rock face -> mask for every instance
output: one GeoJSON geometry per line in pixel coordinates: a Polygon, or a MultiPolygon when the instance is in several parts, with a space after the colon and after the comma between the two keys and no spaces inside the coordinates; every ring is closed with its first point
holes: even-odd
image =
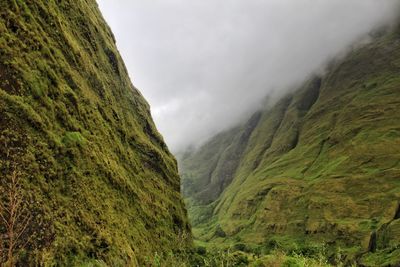
{"type": "Polygon", "coordinates": [[[185,154],[180,163],[183,180],[183,190],[190,206],[189,212],[197,239],[227,246],[237,243],[242,243],[255,250],[267,251],[276,247],[308,253],[323,243],[332,255],[339,249],[349,259],[355,259],[365,265],[400,264],[399,221],[400,179],[400,37],[397,31],[390,31],[374,39],[372,43],[353,49],[345,59],[332,63],[325,75],[311,78],[299,89],[283,98],[272,107],[266,107],[240,126],[216,136],[197,151],[185,154]]]}
{"type": "MultiPolygon", "coordinates": [[[[171,155],[151,118],[148,105],[138,90],[132,86],[125,67],[116,48],[114,37],[102,17],[94,0],[32,1],[6,0],[0,2],[0,130],[1,186],[3,203],[7,203],[7,194],[13,173],[17,175],[19,195],[28,209],[21,209],[22,217],[30,219],[27,229],[18,241],[21,246],[15,249],[16,258],[24,266],[32,265],[71,266],[101,261],[113,266],[134,266],[143,262],[146,257],[167,251],[190,242],[190,229],[180,191],[180,182],[175,158],[171,155]]],[[[9,242],[3,224],[0,229],[6,248],[9,242]]]]}

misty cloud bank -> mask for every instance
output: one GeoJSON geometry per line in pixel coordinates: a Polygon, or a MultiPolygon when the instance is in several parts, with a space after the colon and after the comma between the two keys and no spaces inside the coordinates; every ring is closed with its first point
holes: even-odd
{"type": "Polygon", "coordinates": [[[99,6],[117,38],[117,44],[124,59],[133,82],[148,100],[152,108],[152,113],[158,127],[172,151],[177,151],[191,145],[198,145],[217,132],[231,127],[257,108],[265,96],[274,91],[280,94],[322,67],[325,63],[371,30],[392,20],[397,13],[398,0],[255,0],[248,1],[234,0],[206,0],[198,1],[176,0],[153,0],[149,1],[137,0],[98,0],[99,6]]]}

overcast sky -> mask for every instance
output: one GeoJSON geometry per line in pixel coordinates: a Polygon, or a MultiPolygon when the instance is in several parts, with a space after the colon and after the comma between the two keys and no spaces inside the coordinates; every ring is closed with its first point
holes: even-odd
{"type": "Polygon", "coordinates": [[[151,106],[153,117],[168,146],[175,152],[189,145],[197,145],[217,132],[231,127],[257,108],[264,97],[274,90],[281,94],[293,85],[304,79],[373,28],[390,20],[396,13],[399,0],[98,0],[99,6],[116,37],[118,47],[123,57],[133,83],[143,94],[151,106]]]}

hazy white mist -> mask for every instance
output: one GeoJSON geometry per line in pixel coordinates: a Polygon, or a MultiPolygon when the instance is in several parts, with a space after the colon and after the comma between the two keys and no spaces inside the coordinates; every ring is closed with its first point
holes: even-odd
{"type": "Polygon", "coordinates": [[[398,11],[399,0],[200,0],[98,0],[99,5],[117,40],[117,44],[126,64],[134,85],[139,88],[150,104],[155,122],[170,148],[175,152],[189,145],[197,145],[217,132],[231,127],[257,108],[264,97],[274,90],[280,94],[322,67],[327,61],[350,46],[354,42],[374,28],[391,21],[398,11]]]}

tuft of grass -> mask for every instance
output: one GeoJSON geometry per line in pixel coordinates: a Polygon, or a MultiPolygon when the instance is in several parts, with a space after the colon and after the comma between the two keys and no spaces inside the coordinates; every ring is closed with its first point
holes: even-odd
{"type": "Polygon", "coordinates": [[[259,255],[249,252],[227,249],[222,250],[217,248],[206,249],[198,247],[193,248],[195,249],[183,251],[177,253],[171,252],[162,254],[156,253],[151,257],[146,258],[146,266],[165,267],[169,266],[186,267],[196,266],[215,267],[223,266],[228,267],[236,267],[240,266],[245,267],[249,266],[252,267],[320,267],[343,266],[354,266],[343,261],[336,261],[334,265],[329,264],[327,258],[321,254],[315,257],[309,257],[299,254],[293,253],[289,253],[279,250],[274,250],[265,255],[259,255]]]}

